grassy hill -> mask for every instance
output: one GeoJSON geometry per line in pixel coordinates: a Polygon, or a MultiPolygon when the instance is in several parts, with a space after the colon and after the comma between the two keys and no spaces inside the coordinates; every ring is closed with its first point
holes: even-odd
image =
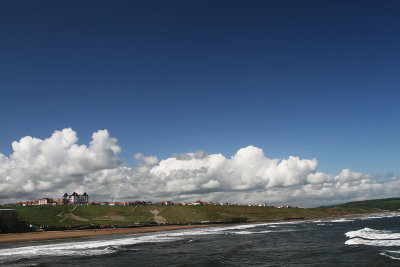
{"type": "Polygon", "coordinates": [[[42,206],[10,207],[17,209],[19,213],[19,219],[29,224],[40,225],[62,226],[77,225],[88,225],[92,224],[99,225],[121,225],[147,223],[198,223],[206,221],[213,222],[257,221],[268,220],[289,219],[311,217],[323,217],[331,214],[325,209],[317,209],[283,208],[281,209],[269,207],[224,206],[115,206],[76,206],[69,205],[65,206],[42,206]]]}
{"type": "Polygon", "coordinates": [[[337,209],[340,209],[346,212],[364,211],[362,210],[369,211],[377,210],[398,211],[400,208],[400,198],[389,198],[385,199],[378,199],[361,201],[351,202],[330,206],[331,208],[334,207],[337,209]]]}
{"type": "Polygon", "coordinates": [[[352,202],[342,204],[310,209],[292,208],[257,207],[243,206],[136,206],[76,206],[72,205],[58,206],[26,206],[6,207],[16,209],[19,213],[19,220],[28,224],[39,225],[50,225],[56,227],[62,227],[90,225],[123,225],[165,223],[172,224],[177,223],[226,222],[279,220],[286,219],[327,217],[334,215],[340,215],[373,212],[380,212],[384,210],[397,211],[400,207],[400,198],[392,198],[390,199],[382,199],[352,202]]]}

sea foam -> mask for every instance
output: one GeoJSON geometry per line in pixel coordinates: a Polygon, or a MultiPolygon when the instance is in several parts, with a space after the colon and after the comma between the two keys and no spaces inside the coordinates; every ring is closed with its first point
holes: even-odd
{"type": "Polygon", "coordinates": [[[400,240],[377,240],[369,240],[356,237],[348,240],[344,243],[347,245],[358,245],[377,246],[384,246],[382,247],[389,246],[400,246],[400,240]]]}
{"type": "Polygon", "coordinates": [[[388,212],[386,213],[376,214],[362,216],[357,219],[364,220],[376,219],[389,218],[400,217],[400,212],[388,212]]]}
{"type": "Polygon", "coordinates": [[[94,241],[85,241],[61,243],[44,245],[28,246],[5,249],[0,249],[0,263],[7,259],[31,258],[41,256],[88,256],[114,253],[119,246],[133,245],[141,243],[156,242],[163,242],[172,241],[177,239],[169,236],[155,234],[157,235],[148,235],[136,237],[131,237],[108,240],[94,241]]]}
{"type": "MultiPolygon", "coordinates": [[[[355,245],[359,245],[379,247],[400,247],[400,233],[398,233],[386,230],[377,230],[366,227],[359,230],[354,231],[350,231],[345,234],[349,239],[344,243],[350,246],[355,245]]],[[[380,252],[380,255],[387,257],[394,260],[400,260],[400,251],[391,251],[385,250],[380,252]]]]}
{"type": "Polygon", "coordinates": [[[380,255],[385,256],[391,259],[396,260],[400,260],[400,251],[384,251],[380,253],[380,255]]]}
{"type": "Polygon", "coordinates": [[[145,243],[171,242],[183,239],[188,236],[229,233],[250,234],[255,232],[245,231],[245,229],[249,229],[267,225],[265,224],[246,224],[244,225],[237,225],[217,227],[210,227],[171,231],[147,234],[143,235],[131,234],[123,238],[118,238],[106,240],[97,240],[93,241],[89,240],[73,242],[67,242],[63,243],[18,247],[14,248],[0,249],[0,264],[11,260],[15,260],[27,258],[32,258],[44,256],[89,256],[109,254],[118,251],[121,246],[126,246],[145,243]]]}
{"type": "Polygon", "coordinates": [[[347,232],[345,235],[350,238],[353,238],[357,237],[365,239],[374,240],[395,239],[400,239],[400,233],[393,233],[392,231],[378,230],[373,229],[365,227],[365,228],[359,230],[347,232]]]}

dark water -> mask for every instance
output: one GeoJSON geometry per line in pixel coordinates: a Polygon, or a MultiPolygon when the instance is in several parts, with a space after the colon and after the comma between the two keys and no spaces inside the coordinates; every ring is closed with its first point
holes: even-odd
{"type": "Polygon", "coordinates": [[[8,266],[245,266],[249,265],[256,266],[305,266],[400,266],[400,214],[394,214],[335,220],[281,223],[256,225],[234,225],[226,227],[215,227],[133,235],[110,236],[91,238],[85,238],[61,241],[9,244],[0,246],[0,264],[8,266]]]}

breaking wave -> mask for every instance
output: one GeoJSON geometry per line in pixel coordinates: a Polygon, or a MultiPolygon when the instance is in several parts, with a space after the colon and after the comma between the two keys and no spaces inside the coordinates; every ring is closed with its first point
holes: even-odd
{"type": "Polygon", "coordinates": [[[389,212],[385,213],[377,214],[366,215],[358,218],[361,220],[379,219],[385,218],[389,218],[400,217],[400,212],[389,212]]]}
{"type": "MultiPolygon", "coordinates": [[[[358,230],[354,231],[350,231],[345,234],[350,239],[345,242],[346,245],[361,245],[379,247],[393,247],[397,248],[400,247],[400,233],[398,233],[386,230],[378,230],[365,227],[365,228],[358,230]]],[[[394,250],[384,250],[380,252],[380,255],[385,256],[394,260],[400,260],[400,251],[394,250]]]]}
{"type": "Polygon", "coordinates": [[[353,238],[345,242],[346,245],[359,245],[378,246],[389,247],[396,246],[400,246],[400,240],[369,240],[360,238],[356,237],[358,238],[353,238]]]}
{"type": "Polygon", "coordinates": [[[338,219],[329,219],[325,220],[315,221],[313,222],[319,222],[332,223],[336,223],[351,222],[355,221],[355,219],[345,218],[342,218],[338,219]]]}
{"type": "Polygon", "coordinates": [[[354,238],[357,237],[365,239],[375,240],[392,239],[400,239],[400,233],[393,233],[392,231],[378,230],[373,229],[369,228],[365,227],[367,228],[359,229],[361,230],[347,232],[345,235],[350,238],[354,238]]]}
{"type": "Polygon", "coordinates": [[[52,244],[45,245],[27,246],[0,250],[0,263],[7,261],[28,258],[32,258],[42,256],[91,256],[109,254],[118,251],[120,246],[134,245],[134,244],[154,242],[165,242],[174,240],[174,238],[168,236],[154,235],[147,235],[149,236],[132,237],[109,240],[93,241],[83,241],[52,244]]]}
{"type": "Polygon", "coordinates": [[[247,231],[253,228],[268,225],[263,223],[264,224],[253,224],[216,227],[197,228],[185,230],[172,231],[155,233],[142,235],[132,234],[125,237],[107,240],[101,240],[91,241],[91,240],[40,245],[18,247],[14,248],[0,249],[0,264],[21,259],[26,259],[45,256],[92,256],[110,254],[122,250],[127,246],[146,243],[171,242],[181,240],[189,236],[216,234],[249,234],[273,232],[271,231],[247,231]]]}
{"type": "Polygon", "coordinates": [[[400,251],[384,251],[380,253],[380,255],[385,256],[391,259],[396,260],[400,260],[400,251]]]}

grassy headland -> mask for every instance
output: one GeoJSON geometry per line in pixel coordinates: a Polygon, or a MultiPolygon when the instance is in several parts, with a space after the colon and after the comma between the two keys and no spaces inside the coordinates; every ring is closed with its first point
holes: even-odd
{"type": "Polygon", "coordinates": [[[400,198],[388,198],[386,199],[379,199],[360,201],[350,202],[342,204],[335,205],[327,207],[328,208],[335,208],[347,213],[359,213],[364,211],[366,212],[375,211],[399,211],[400,209],[400,198]]]}
{"type": "Polygon", "coordinates": [[[285,208],[242,206],[214,206],[210,205],[204,206],[75,206],[71,205],[57,206],[24,206],[6,207],[16,209],[19,213],[19,220],[36,226],[47,225],[57,228],[73,226],[75,227],[93,225],[111,225],[130,226],[140,224],[185,224],[189,223],[193,224],[205,222],[216,223],[225,223],[249,221],[263,221],[297,219],[307,219],[333,216],[377,212],[381,212],[387,210],[394,211],[400,209],[400,198],[392,198],[390,199],[382,199],[353,202],[325,207],[304,209],[302,208],[285,208]]]}
{"type": "Polygon", "coordinates": [[[309,217],[322,217],[331,215],[325,208],[310,209],[290,208],[257,207],[239,206],[132,206],[80,206],[66,205],[64,206],[45,206],[7,207],[17,209],[19,213],[19,220],[35,225],[67,226],[74,225],[119,225],[148,223],[171,224],[175,223],[182,224],[187,223],[218,222],[225,223],[241,221],[257,221],[270,220],[289,219],[309,217]]]}

